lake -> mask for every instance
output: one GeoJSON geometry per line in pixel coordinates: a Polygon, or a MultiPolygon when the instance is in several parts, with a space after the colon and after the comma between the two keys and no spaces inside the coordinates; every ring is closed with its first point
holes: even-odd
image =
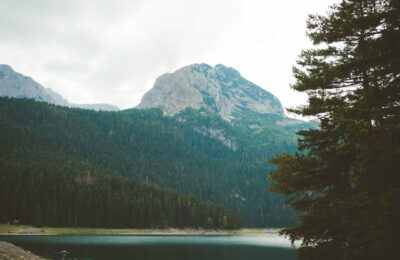
{"type": "Polygon", "coordinates": [[[4,241],[12,243],[39,255],[53,259],[62,259],[56,254],[62,250],[66,250],[70,253],[66,259],[119,259],[152,260],[219,260],[223,259],[236,260],[278,260],[293,260],[297,259],[295,251],[288,240],[275,233],[270,234],[258,235],[222,236],[144,236],[116,235],[59,235],[55,236],[41,235],[18,235],[20,236],[6,235],[0,236],[0,241],[4,241]]]}

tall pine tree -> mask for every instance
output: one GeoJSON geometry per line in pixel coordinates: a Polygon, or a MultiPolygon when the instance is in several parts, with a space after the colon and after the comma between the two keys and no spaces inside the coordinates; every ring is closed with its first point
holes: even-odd
{"type": "Polygon", "coordinates": [[[308,34],[315,47],[302,52],[294,72],[296,83],[292,86],[295,90],[308,93],[309,99],[308,105],[291,110],[300,115],[317,117],[321,128],[300,132],[299,147],[301,152],[294,156],[282,155],[271,160],[277,165],[277,169],[269,175],[273,184],[272,191],[287,195],[289,204],[299,211],[300,219],[298,226],[282,231],[293,240],[300,242],[299,254],[302,259],[400,259],[400,252],[397,246],[398,236],[400,229],[400,0],[343,0],[340,4],[331,6],[329,11],[325,16],[311,15],[307,22],[308,34]]]}

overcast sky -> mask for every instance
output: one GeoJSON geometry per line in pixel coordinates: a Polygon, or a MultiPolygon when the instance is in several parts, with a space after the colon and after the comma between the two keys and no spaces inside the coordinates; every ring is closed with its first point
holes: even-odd
{"type": "Polygon", "coordinates": [[[48,0],[0,0],[0,63],[11,65],[18,72],[30,76],[44,86],[51,88],[73,103],[109,103],[124,108],[136,106],[144,93],[151,88],[156,78],[165,72],[172,72],[183,66],[195,63],[222,64],[237,69],[244,77],[276,95],[286,108],[306,102],[306,96],[289,89],[293,79],[291,70],[301,50],[312,46],[305,35],[307,15],[311,13],[325,13],[335,0],[281,0],[277,1],[259,0],[117,0],[112,1],[66,0],[62,1],[48,0]]]}

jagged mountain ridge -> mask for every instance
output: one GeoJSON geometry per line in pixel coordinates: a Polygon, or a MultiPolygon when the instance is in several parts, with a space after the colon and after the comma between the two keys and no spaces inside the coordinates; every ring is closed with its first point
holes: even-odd
{"type": "Polygon", "coordinates": [[[49,88],[44,87],[35,81],[31,78],[14,71],[9,65],[0,64],[0,96],[9,97],[34,99],[35,100],[63,106],[80,108],[87,109],[109,111],[115,111],[119,110],[118,107],[112,105],[106,104],[78,104],[70,103],[60,95],[49,88]]]}
{"type": "Polygon", "coordinates": [[[186,66],[172,73],[167,73],[160,76],[156,81],[152,89],[144,95],[138,107],[142,109],[159,108],[167,115],[174,115],[188,108],[197,109],[203,109],[210,112],[216,113],[224,119],[228,121],[235,121],[244,119],[255,118],[252,124],[259,124],[262,118],[266,116],[270,119],[274,119],[272,123],[284,125],[304,123],[303,121],[297,120],[287,117],[280,102],[274,95],[242,77],[238,71],[234,69],[220,64],[213,67],[205,63],[186,66]]]}

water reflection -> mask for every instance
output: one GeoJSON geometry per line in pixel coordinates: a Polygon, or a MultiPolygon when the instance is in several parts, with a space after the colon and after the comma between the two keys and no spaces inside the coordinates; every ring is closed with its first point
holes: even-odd
{"type": "Polygon", "coordinates": [[[236,236],[105,236],[101,235],[95,236],[90,235],[68,236],[0,236],[0,240],[10,242],[20,246],[40,255],[54,259],[62,259],[58,253],[63,249],[69,252],[63,259],[106,259],[171,260],[201,260],[219,260],[223,259],[236,260],[252,260],[264,259],[273,260],[277,259],[284,260],[292,260],[297,259],[295,252],[288,240],[275,234],[268,234],[264,235],[236,236]]]}

